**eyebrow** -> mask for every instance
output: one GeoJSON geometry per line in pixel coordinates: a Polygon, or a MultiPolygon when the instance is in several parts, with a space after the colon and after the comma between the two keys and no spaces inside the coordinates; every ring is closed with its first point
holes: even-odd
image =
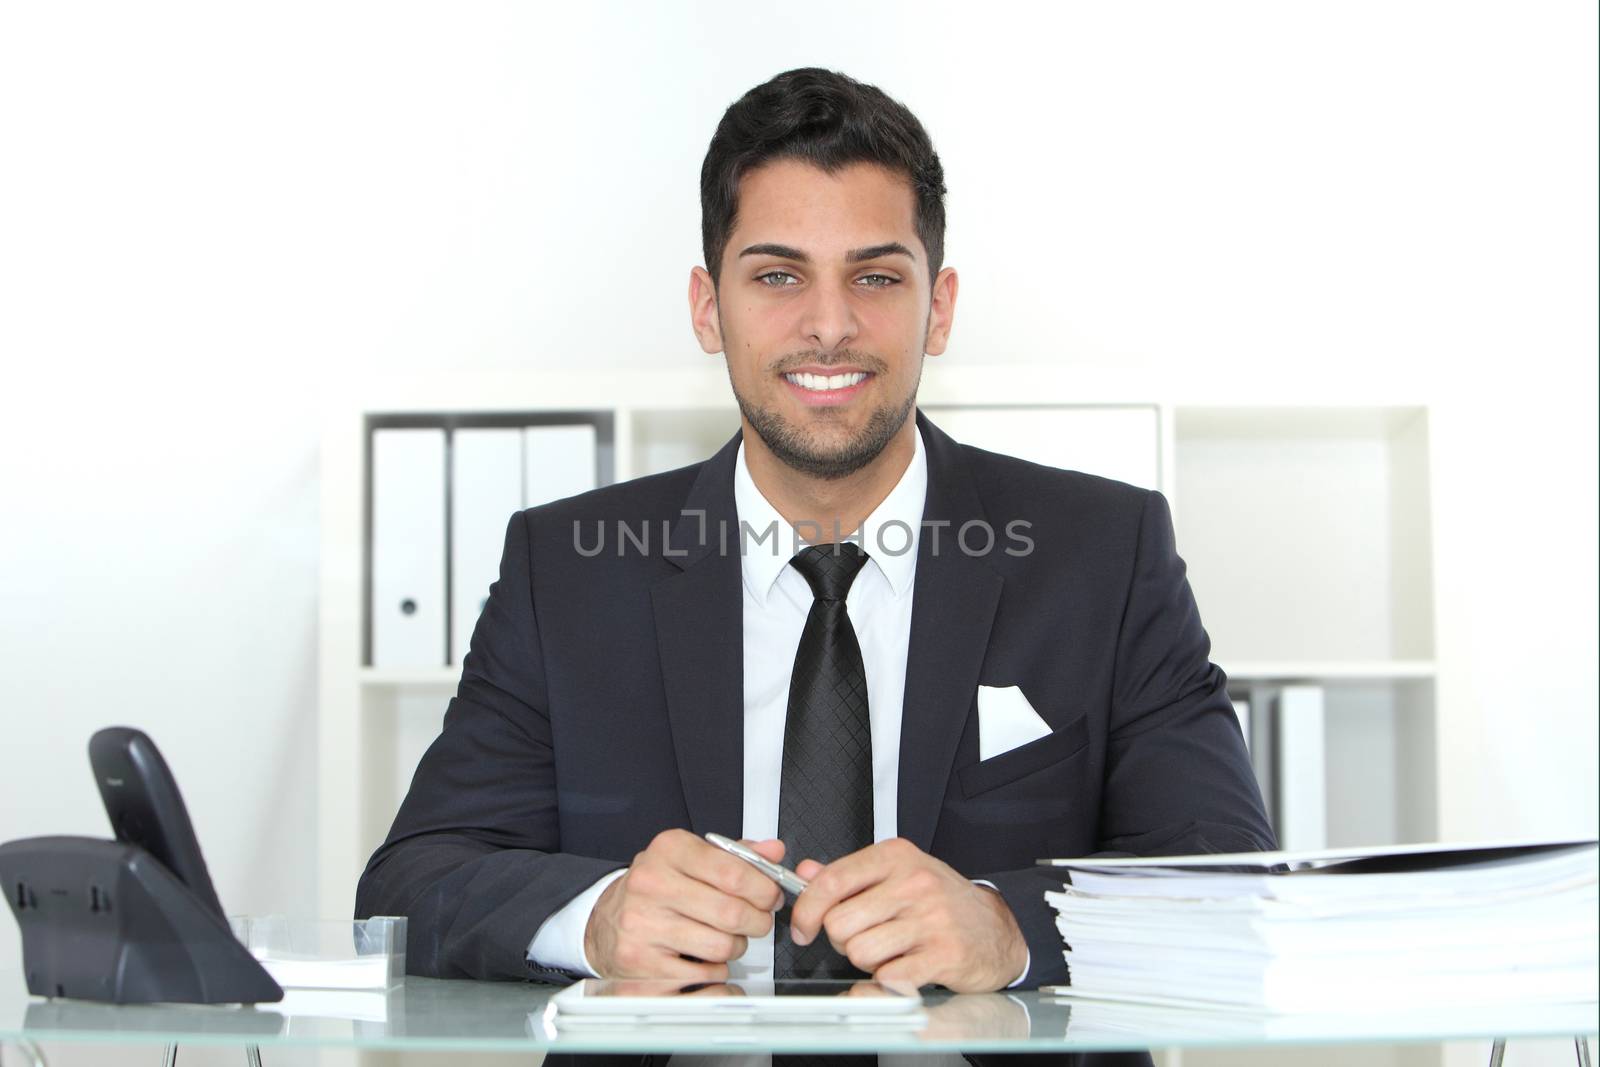
{"type": "MultiPolygon", "coordinates": [[[[846,261],[853,263],[895,255],[903,255],[915,261],[916,257],[907,247],[898,242],[887,242],[881,244],[853,250],[846,254],[846,261]]],[[[789,246],[773,243],[759,243],[747,247],[740,252],[738,256],[763,255],[787,259],[803,263],[810,263],[810,257],[803,251],[789,246]]]]}

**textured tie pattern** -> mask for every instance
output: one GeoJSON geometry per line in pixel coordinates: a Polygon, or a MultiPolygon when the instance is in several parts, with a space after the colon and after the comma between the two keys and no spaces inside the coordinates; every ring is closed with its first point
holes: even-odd
{"type": "MultiPolygon", "coordinates": [[[[815,597],[800,640],[791,679],[783,746],[778,829],[791,864],[808,857],[827,863],[873,843],[872,754],[866,678],[862,655],[844,603],[848,590],[868,558],[857,544],[846,543],[810,546],[789,561],[806,579],[815,597]]],[[[789,909],[780,911],[775,931],[775,978],[855,978],[862,974],[833,949],[823,933],[808,946],[796,946],[789,938],[789,909]]]]}

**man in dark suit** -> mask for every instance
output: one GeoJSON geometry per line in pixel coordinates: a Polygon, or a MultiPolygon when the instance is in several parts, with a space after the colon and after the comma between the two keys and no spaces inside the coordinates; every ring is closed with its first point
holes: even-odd
{"type": "Polygon", "coordinates": [[[519,513],[440,735],[423,759],[391,831],[360,880],[356,912],[409,915],[408,967],[416,974],[487,978],[803,976],[852,973],[971,992],[1065,981],[1062,947],[1043,894],[1061,879],[1034,865],[1038,857],[1252,850],[1274,846],[1241,735],[1176,551],[1169,512],[1161,494],[957,444],[914,408],[923,357],[945,350],[957,295],[956,273],[943,265],[943,171],[919,122],[880,91],[827,71],[795,70],[755,89],[727,110],[701,172],[706,265],[690,277],[691,321],[705,351],[723,354],[742,417],[740,431],[706,462],[519,513]],[[698,835],[744,837],[770,859],[790,858],[812,885],[787,908],[775,884],[698,835]]]}

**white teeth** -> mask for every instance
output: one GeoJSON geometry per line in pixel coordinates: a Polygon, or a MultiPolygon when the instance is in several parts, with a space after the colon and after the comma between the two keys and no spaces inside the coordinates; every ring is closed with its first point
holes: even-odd
{"type": "Polygon", "coordinates": [[[867,375],[861,372],[826,376],[804,373],[783,375],[787,380],[808,390],[821,391],[840,389],[853,386],[864,380],[867,375]]]}

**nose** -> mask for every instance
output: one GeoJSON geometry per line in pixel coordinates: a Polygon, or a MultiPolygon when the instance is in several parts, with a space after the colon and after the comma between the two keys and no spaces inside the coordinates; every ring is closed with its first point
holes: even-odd
{"type": "Polygon", "coordinates": [[[816,285],[807,293],[799,324],[800,331],[807,341],[822,351],[829,351],[847,345],[857,337],[859,326],[854,308],[848,292],[834,285],[816,285]]]}

